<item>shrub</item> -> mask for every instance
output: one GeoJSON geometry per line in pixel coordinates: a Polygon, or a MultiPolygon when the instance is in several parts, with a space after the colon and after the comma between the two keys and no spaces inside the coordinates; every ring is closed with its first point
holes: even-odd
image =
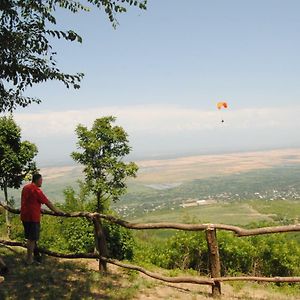
{"type": "MultiPolygon", "coordinates": [[[[292,240],[288,234],[277,234],[249,237],[236,237],[231,233],[219,231],[217,235],[221,262],[222,275],[247,274],[260,276],[299,276],[300,270],[299,258],[300,256],[300,245],[296,240],[292,240]]],[[[196,270],[201,273],[209,274],[208,261],[208,253],[206,241],[204,233],[180,232],[170,238],[163,244],[158,240],[152,240],[148,243],[142,242],[135,252],[135,260],[140,260],[143,262],[149,262],[160,267],[171,269],[177,268],[186,269],[190,268],[196,270]]]]}
{"type": "Polygon", "coordinates": [[[118,225],[113,224],[105,221],[104,226],[104,230],[107,242],[109,252],[109,256],[120,260],[124,259],[131,260],[133,257],[133,252],[135,244],[131,231],[118,225]]]}

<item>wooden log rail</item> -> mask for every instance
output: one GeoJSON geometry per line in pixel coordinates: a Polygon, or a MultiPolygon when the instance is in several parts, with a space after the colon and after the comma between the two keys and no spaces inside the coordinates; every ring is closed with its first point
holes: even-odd
{"type": "MultiPolygon", "coordinates": [[[[224,230],[234,232],[237,237],[241,237],[268,234],[290,232],[300,232],[300,224],[282,226],[266,227],[251,229],[246,229],[231,225],[219,224],[191,224],[169,223],[165,222],[157,223],[131,223],[113,216],[96,213],[85,212],[63,213],[56,213],[46,210],[42,210],[42,214],[63,217],[81,217],[90,219],[94,223],[95,233],[95,243],[98,253],[87,253],[65,254],[55,252],[39,247],[39,251],[50,256],[62,258],[78,258],[99,259],[99,270],[106,271],[106,263],[113,264],[123,268],[139,271],[152,278],[171,283],[190,283],[208,285],[212,285],[212,293],[213,297],[221,297],[221,282],[230,281],[246,281],[269,282],[281,282],[296,283],[300,282],[300,277],[274,277],[270,278],[266,277],[245,276],[241,277],[221,277],[221,264],[219,254],[217,239],[216,230],[224,230]],[[102,228],[101,218],[115,224],[122,226],[129,229],[141,230],[150,229],[170,229],[190,231],[205,231],[209,253],[209,257],[211,278],[191,277],[169,277],[159,274],[151,272],[141,267],[124,263],[114,259],[107,258],[107,249],[105,239],[102,228]]],[[[0,240],[0,243],[8,246],[17,246],[26,248],[25,243],[4,240],[0,240]]],[[[0,201],[0,206],[12,213],[16,214],[20,214],[20,209],[16,209],[6,205],[0,201]]]]}
{"type": "MultiPolygon", "coordinates": [[[[216,278],[188,277],[168,277],[146,270],[142,267],[130,264],[126,264],[115,259],[102,257],[100,258],[110,264],[112,264],[124,268],[138,271],[147,275],[152,278],[172,283],[190,283],[206,285],[214,285],[215,282],[236,281],[254,281],[277,282],[300,282],[300,277],[276,277],[272,278],[262,277],[247,276],[239,277],[220,277],[216,278]]],[[[66,254],[54,252],[40,247],[38,247],[39,252],[53,257],[71,259],[83,258],[90,259],[97,259],[99,254],[93,253],[84,253],[66,254]]],[[[26,243],[22,242],[9,241],[0,239],[0,244],[8,246],[22,247],[22,248],[26,249],[26,243]]]]}
{"type": "MultiPolygon", "coordinates": [[[[96,213],[85,212],[63,213],[58,214],[51,211],[46,210],[42,210],[42,214],[63,217],[83,217],[91,219],[95,218],[98,215],[100,219],[104,219],[115,224],[122,226],[129,229],[143,230],[156,229],[172,229],[188,231],[203,231],[208,229],[206,228],[211,228],[233,232],[239,237],[252,236],[257,235],[278,233],[291,232],[295,232],[300,231],[300,223],[298,224],[281,226],[265,227],[258,228],[252,229],[245,229],[237,226],[221,224],[185,224],[164,222],[156,223],[133,223],[117,218],[113,216],[96,213]]],[[[16,209],[4,204],[0,201],[0,206],[1,206],[10,212],[16,214],[20,214],[20,209],[16,209]]]]}
{"type": "MultiPolygon", "coordinates": [[[[214,283],[213,279],[197,277],[168,277],[148,271],[141,267],[129,264],[126,264],[114,259],[103,257],[101,257],[101,260],[114,265],[124,268],[138,271],[143,273],[155,279],[171,283],[190,283],[208,285],[213,285],[214,283]]],[[[47,250],[39,247],[38,249],[40,253],[46,254],[50,256],[61,258],[74,259],[78,258],[97,259],[99,254],[93,253],[87,253],[65,254],[59,253],[47,250]]],[[[14,246],[21,247],[26,249],[26,243],[22,242],[17,242],[0,239],[0,244],[3,244],[7,246],[14,246]]]]}

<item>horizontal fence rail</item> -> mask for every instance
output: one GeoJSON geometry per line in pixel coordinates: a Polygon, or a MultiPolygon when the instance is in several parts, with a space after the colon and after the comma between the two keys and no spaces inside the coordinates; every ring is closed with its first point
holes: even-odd
{"type": "MultiPolygon", "coordinates": [[[[212,295],[217,297],[221,295],[221,282],[236,281],[277,282],[296,283],[300,283],[300,277],[258,277],[252,276],[230,277],[221,277],[220,268],[220,260],[216,235],[216,230],[224,230],[233,232],[238,237],[242,237],[267,234],[294,232],[300,232],[300,224],[288,225],[282,226],[266,227],[251,229],[246,229],[236,226],[221,224],[187,224],[160,222],[161,223],[133,223],[108,215],[88,212],[60,213],[56,213],[46,210],[42,210],[43,214],[52,216],[72,218],[77,217],[87,218],[93,221],[96,235],[95,242],[98,253],[82,253],[66,254],[54,252],[47,249],[37,248],[42,253],[53,257],[74,259],[78,258],[99,259],[99,270],[106,270],[106,263],[112,264],[124,268],[140,272],[152,278],[171,283],[191,283],[195,284],[208,285],[212,286],[212,295]],[[154,229],[170,229],[190,231],[205,231],[210,257],[210,264],[211,278],[199,277],[169,277],[149,271],[141,267],[124,263],[114,259],[108,258],[107,249],[101,223],[102,219],[129,229],[141,230],[154,229]]],[[[26,248],[26,244],[21,242],[9,241],[0,239],[0,244],[8,246],[16,246],[26,248]]],[[[0,202],[0,206],[12,213],[16,214],[20,214],[20,209],[13,208],[0,202]]],[[[4,280],[0,278],[0,283],[4,280]]]]}
{"type": "MultiPolygon", "coordinates": [[[[46,210],[42,210],[42,214],[49,215],[60,217],[83,217],[87,218],[92,219],[97,216],[112,223],[122,226],[129,229],[143,230],[154,229],[172,229],[188,231],[203,231],[208,228],[212,228],[222,230],[234,232],[238,237],[242,237],[258,235],[278,233],[293,232],[300,231],[300,223],[298,224],[288,225],[282,226],[264,227],[252,229],[245,229],[237,226],[221,224],[185,224],[164,222],[156,223],[133,223],[114,217],[114,216],[96,213],[85,212],[63,213],[55,213],[51,211],[46,210]]],[[[1,206],[10,212],[16,214],[20,214],[20,209],[16,209],[4,204],[0,201],[0,206],[1,206]]]]}
{"type": "MultiPolygon", "coordinates": [[[[213,285],[215,280],[209,278],[185,277],[170,277],[162,276],[159,274],[154,273],[146,270],[141,267],[129,264],[126,264],[114,259],[103,257],[101,259],[111,264],[124,268],[138,271],[143,273],[153,278],[172,283],[192,283],[196,284],[213,285]]],[[[69,258],[67,259],[77,258],[98,259],[99,255],[96,253],[86,253],[68,254],[64,254],[51,251],[39,247],[38,249],[40,253],[46,254],[50,256],[61,258],[69,258]]],[[[21,242],[8,241],[0,239],[0,244],[3,244],[7,246],[16,246],[26,248],[26,244],[21,242]]],[[[299,280],[300,282],[300,277],[299,280]]]]}
{"type": "MultiPolygon", "coordinates": [[[[153,278],[161,280],[166,282],[177,283],[193,283],[198,284],[213,285],[217,281],[254,281],[277,282],[300,282],[300,277],[275,277],[271,278],[263,277],[248,276],[234,277],[222,277],[209,279],[205,278],[198,277],[170,277],[162,276],[158,274],[148,271],[141,267],[130,264],[126,264],[114,259],[102,257],[100,258],[111,264],[124,268],[138,271],[143,273],[153,278]]],[[[39,247],[39,252],[50,256],[60,258],[75,259],[79,258],[94,259],[98,259],[99,255],[96,253],[85,253],[67,254],[59,253],[52,251],[39,247]]],[[[26,243],[22,242],[17,242],[0,239],[0,244],[8,246],[12,246],[26,248],[26,243]]]]}

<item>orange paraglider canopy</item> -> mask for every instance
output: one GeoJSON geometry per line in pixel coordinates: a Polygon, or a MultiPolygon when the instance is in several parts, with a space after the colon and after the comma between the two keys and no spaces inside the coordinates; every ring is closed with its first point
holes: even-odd
{"type": "Polygon", "coordinates": [[[217,107],[219,110],[223,108],[228,108],[228,106],[227,102],[218,102],[217,105],[217,107]]]}

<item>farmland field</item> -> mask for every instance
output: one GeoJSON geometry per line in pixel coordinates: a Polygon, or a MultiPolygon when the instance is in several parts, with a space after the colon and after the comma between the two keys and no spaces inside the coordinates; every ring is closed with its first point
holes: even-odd
{"type": "MultiPolygon", "coordinates": [[[[137,178],[128,180],[128,192],[117,202],[112,204],[113,209],[123,218],[130,220],[155,222],[160,221],[185,222],[210,222],[243,225],[253,222],[291,219],[295,220],[300,214],[300,149],[284,149],[278,150],[242,153],[236,153],[217,155],[205,155],[162,160],[137,161],[140,169],[137,178]]],[[[74,165],[75,166],[61,166],[41,169],[44,179],[43,190],[53,202],[64,202],[63,190],[70,186],[78,190],[78,180],[83,178],[82,167],[74,165]]],[[[20,191],[11,191],[11,195],[15,198],[16,207],[20,202],[20,191]]]]}
{"type": "MultiPolygon", "coordinates": [[[[248,203],[234,202],[232,203],[220,203],[209,205],[203,205],[195,207],[185,208],[179,208],[173,211],[165,210],[154,213],[150,213],[139,218],[133,221],[140,222],[160,222],[158,221],[165,222],[192,223],[218,223],[238,225],[244,225],[248,224],[252,222],[269,221],[274,221],[268,213],[262,214],[254,210],[248,203]]],[[[300,203],[299,206],[300,209],[300,203]]]]}

